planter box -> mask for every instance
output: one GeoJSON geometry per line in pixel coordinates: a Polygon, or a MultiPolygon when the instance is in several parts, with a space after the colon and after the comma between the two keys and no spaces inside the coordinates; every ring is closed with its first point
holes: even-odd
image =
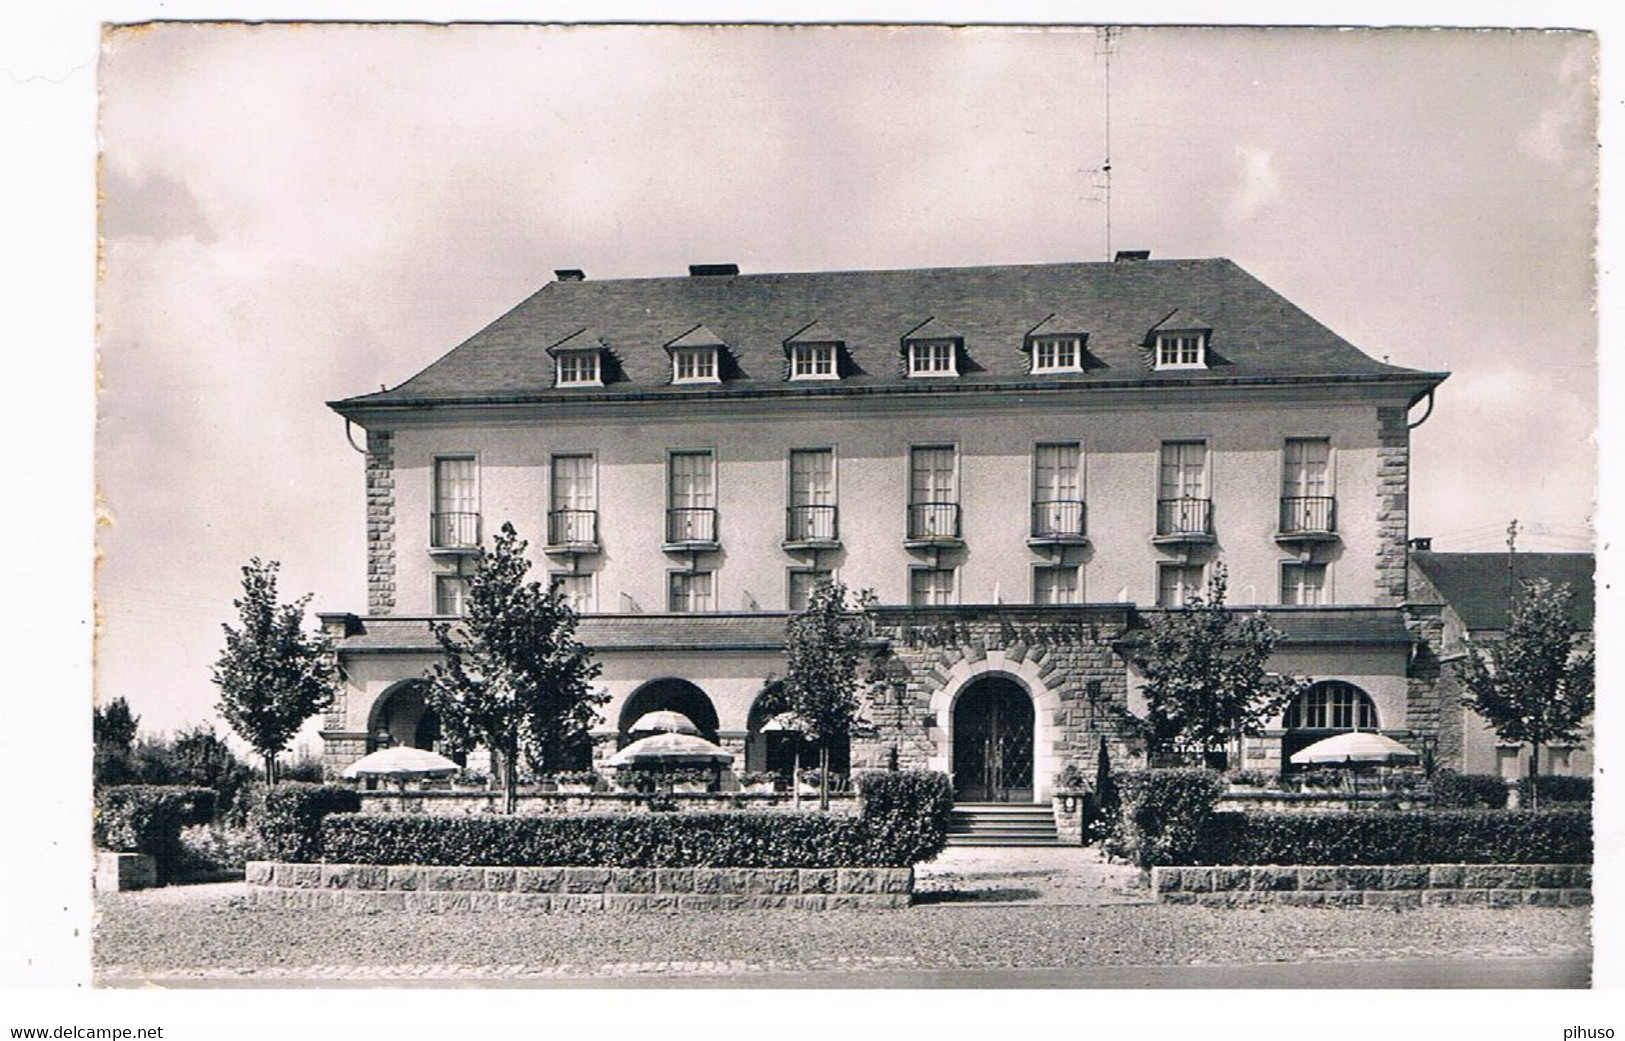
{"type": "Polygon", "coordinates": [[[142,853],[121,853],[97,852],[94,879],[94,889],[99,892],[117,892],[151,887],[157,885],[157,867],[155,859],[150,855],[142,853]]]}

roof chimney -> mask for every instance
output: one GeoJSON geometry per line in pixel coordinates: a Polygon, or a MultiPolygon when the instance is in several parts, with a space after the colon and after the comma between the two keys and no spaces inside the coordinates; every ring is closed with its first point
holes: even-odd
{"type": "Polygon", "coordinates": [[[727,264],[693,264],[688,267],[690,277],[715,276],[737,276],[740,272],[737,264],[725,263],[727,264]]]}
{"type": "Polygon", "coordinates": [[[561,282],[580,282],[585,280],[585,274],[583,270],[579,269],[556,269],[554,273],[557,280],[561,282]]]}
{"type": "Polygon", "coordinates": [[[1409,541],[1411,551],[1426,552],[1431,551],[1431,537],[1413,537],[1409,541]]]}
{"type": "Polygon", "coordinates": [[[1115,263],[1128,263],[1148,260],[1151,254],[1149,250],[1120,250],[1115,253],[1115,263]]]}

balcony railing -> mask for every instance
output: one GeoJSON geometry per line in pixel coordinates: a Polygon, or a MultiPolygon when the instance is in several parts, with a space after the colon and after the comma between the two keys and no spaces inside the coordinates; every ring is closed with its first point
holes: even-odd
{"type": "Polygon", "coordinates": [[[1205,498],[1181,497],[1158,500],[1157,536],[1164,538],[1205,538],[1212,536],[1211,500],[1205,498]]]}
{"type": "Polygon", "coordinates": [[[787,507],[786,541],[793,543],[834,543],[838,541],[838,520],[837,507],[832,504],[811,504],[787,507]]]}
{"type": "Polygon", "coordinates": [[[716,544],[717,510],[713,508],[684,507],[667,509],[666,541],[668,545],[681,544],[716,544]]]}
{"type": "Polygon", "coordinates": [[[1031,538],[1047,540],[1082,539],[1085,535],[1085,503],[1078,500],[1045,500],[1032,503],[1031,522],[1031,538]]]}
{"type": "Polygon", "coordinates": [[[568,509],[557,509],[550,512],[548,519],[548,546],[553,547],[596,546],[598,541],[598,515],[596,510],[568,509]]]}
{"type": "Polygon", "coordinates": [[[1280,501],[1280,533],[1284,535],[1328,535],[1335,532],[1335,498],[1330,496],[1298,496],[1294,497],[1283,497],[1280,501]]]}
{"type": "Polygon", "coordinates": [[[910,504],[908,515],[908,539],[918,541],[957,541],[960,537],[960,506],[956,503],[925,502],[910,504]]]}
{"type": "Polygon", "coordinates": [[[431,533],[430,546],[433,550],[478,551],[481,539],[481,515],[476,512],[440,512],[431,514],[431,533]]]}

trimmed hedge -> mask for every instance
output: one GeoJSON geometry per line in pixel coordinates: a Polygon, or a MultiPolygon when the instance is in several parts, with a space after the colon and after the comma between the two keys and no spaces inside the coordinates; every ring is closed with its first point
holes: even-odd
{"type": "Polygon", "coordinates": [[[321,860],[323,818],[333,813],[357,813],[361,807],[360,793],[351,786],[285,782],[279,784],[258,786],[250,794],[248,814],[248,829],[257,833],[260,845],[269,859],[297,862],[321,860]]]}
{"type": "Polygon", "coordinates": [[[207,823],[214,814],[215,793],[212,789],[175,786],[143,785],[124,785],[100,788],[94,796],[94,839],[98,848],[111,852],[139,852],[154,856],[160,881],[166,881],[177,873],[182,857],[180,833],[183,826],[207,823]]]}
{"type": "Polygon", "coordinates": [[[1174,852],[1180,859],[1158,859],[1158,865],[1378,865],[1432,863],[1591,863],[1593,854],[1591,814],[1586,810],[1563,809],[1539,813],[1499,810],[1375,811],[1331,814],[1218,812],[1211,817],[1198,844],[1174,852]]]}
{"type": "Polygon", "coordinates": [[[1431,780],[1431,789],[1433,793],[1433,807],[1441,809],[1463,809],[1467,808],[1506,809],[1508,784],[1499,776],[1492,774],[1464,774],[1451,771],[1438,771],[1431,780]]]}
{"type": "Polygon", "coordinates": [[[320,829],[320,858],[337,863],[514,866],[693,867],[903,867],[933,857],[945,846],[952,803],[951,787],[945,775],[921,772],[868,773],[859,779],[865,810],[860,818],[808,813],[758,813],[605,814],[557,817],[386,815],[347,813],[326,817],[320,829]]]}
{"type": "Polygon", "coordinates": [[[1205,830],[1225,786],[1219,773],[1207,769],[1182,768],[1130,771],[1115,775],[1120,794],[1120,811],[1105,840],[1105,850],[1113,856],[1126,859],[1143,868],[1161,864],[1184,864],[1199,853],[1205,830]]]}
{"type": "Polygon", "coordinates": [[[931,771],[862,772],[857,778],[857,787],[862,803],[862,819],[871,832],[877,856],[884,866],[904,866],[932,859],[946,847],[953,806],[952,784],[945,773],[931,771]]]}
{"type": "MultiPolygon", "coordinates": [[[[1537,809],[1553,805],[1590,805],[1593,801],[1593,778],[1561,775],[1542,775],[1537,778],[1538,788],[1537,809]]],[[[1527,810],[1531,805],[1531,779],[1525,775],[1518,782],[1519,805],[1527,810]]]]}

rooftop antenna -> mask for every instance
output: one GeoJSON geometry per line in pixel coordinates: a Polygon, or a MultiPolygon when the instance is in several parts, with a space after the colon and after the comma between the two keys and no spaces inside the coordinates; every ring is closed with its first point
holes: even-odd
{"type": "Polygon", "coordinates": [[[1112,58],[1118,47],[1119,27],[1106,26],[1101,28],[1096,44],[1096,57],[1104,61],[1104,161],[1100,169],[1103,181],[1096,187],[1101,191],[1104,204],[1105,242],[1104,260],[1109,261],[1113,260],[1111,197],[1112,175],[1111,148],[1111,70],[1112,58]]]}

